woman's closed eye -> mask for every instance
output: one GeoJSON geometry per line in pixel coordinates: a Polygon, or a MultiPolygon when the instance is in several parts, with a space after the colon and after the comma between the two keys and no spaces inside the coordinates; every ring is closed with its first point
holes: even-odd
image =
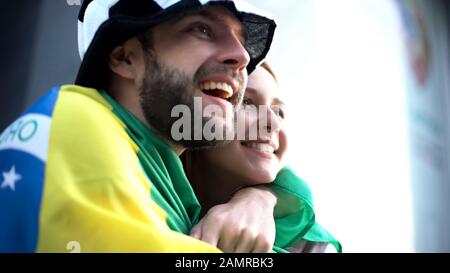
{"type": "Polygon", "coordinates": [[[284,119],[285,117],[285,111],[278,105],[274,105],[273,107],[272,105],[272,110],[279,118],[284,119]]]}
{"type": "Polygon", "coordinates": [[[242,103],[244,107],[252,105],[254,106],[254,105],[253,101],[249,98],[248,97],[244,97],[242,103]]]}

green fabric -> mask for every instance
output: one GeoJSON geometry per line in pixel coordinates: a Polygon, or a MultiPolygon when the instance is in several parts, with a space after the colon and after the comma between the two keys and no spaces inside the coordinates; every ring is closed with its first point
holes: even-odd
{"type": "Polygon", "coordinates": [[[296,175],[291,168],[285,167],[280,171],[275,180],[270,186],[277,195],[278,199],[278,203],[275,210],[282,210],[277,214],[283,215],[275,218],[277,228],[275,245],[284,249],[294,244],[300,240],[305,240],[318,243],[321,242],[332,244],[338,252],[342,252],[341,244],[327,231],[316,222],[313,204],[312,193],[307,183],[296,175]]]}
{"type": "MultiPolygon", "coordinates": [[[[181,160],[171,147],[153,132],[135,116],[109,96],[106,92],[102,91],[101,94],[113,108],[114,113],[126,126],[126,131],[139,148],[138,157],[145,174],[152,183],[151,194],[151,199],[167,213],[167,224],[173,230],[181,233],[188,234],[190,230],[199,220],[201,208],[193,190],[184,172],[181,160]]],[[[322,228],[315,223],[311,192],[308,186],[303,180],[296,176],[290,168],[284,168],[278,175],[275,181],[270,186],[277,196],[278,202],[276,209],[282,215],[275,218],[276,228],[276,239],[273,251],[280,253],[286,252],[285,248],[299,240],[307,238],[313,241],[338,242],[322,228]]]]}
{"type": "Polygon", "coordinates": [[[332,244],[335,248],[337,252],[341,253],[342,251],[342,247],[339,241],[338,241],[326,230],[319,224],[316,221],[313,225],[303,237],[303,239],[308,241],[315,242],[322,242],[332,244]]]}
{"type": "Polygon", "coordinates": [[[113,106],[113,112],[126,126],[126,131],[139,148],[138,157],[142,167],[149,180],[152,181],[151,195],[151,199],[167,213],[167,224],[172,230],[187,234],[193,226],[198,222],[200,213],[200,205],[190,184],[184,172],[182,163],[178,156],[169,145],[156,135],[149,130],[147,126],[113,99],[105,92],[101,92],[102,96],[113,106]]]}

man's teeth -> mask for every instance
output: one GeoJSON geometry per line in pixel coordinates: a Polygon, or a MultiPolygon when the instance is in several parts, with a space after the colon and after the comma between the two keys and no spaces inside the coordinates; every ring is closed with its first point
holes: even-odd
{"type": "Polygon", "coordinates": [[[255,149],[259,151],[272,154],[273,152],[274,154],[274,148],[270,145],[266,143],[258,143],[252,142],[250,143],[244,143],[243,145],[250,148],[255,149]]]}
{"type": "Polygon", "coordinates": [[[203,90],[214,90],[219,89],[217,90],[222,90],[230,94],[230,97],[233,93],[233,91],[232,87],[228,84],[224,82],[217,82],[210,81],[202,83],[201,83],[199,87],[203,90]]]}

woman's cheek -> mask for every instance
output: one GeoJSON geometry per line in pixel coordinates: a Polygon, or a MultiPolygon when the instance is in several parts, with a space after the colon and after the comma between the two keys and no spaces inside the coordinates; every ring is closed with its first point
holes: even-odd
{"type": "Polygon", "coordinates": [[[286,153],[288,149],[288,138],[286,130],[283,126],[279,132],[279,148],[277,153],[283,165],[284,162],[283,161],[285,157],[286,153]]]}

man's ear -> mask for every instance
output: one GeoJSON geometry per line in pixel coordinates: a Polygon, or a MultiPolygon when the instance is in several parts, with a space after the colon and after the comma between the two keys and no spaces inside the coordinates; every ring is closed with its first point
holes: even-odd
{"type": "Polygon", "coordinates": [[[134,80],[141,77],[144,68],[144,64],[142,60],[142,49],[140,44],[136,39],[132,39],[127,41],[123,44],[114,48],[111,52],[108,59],[108,64],[111,71],[125,79],[134,80]]]}

